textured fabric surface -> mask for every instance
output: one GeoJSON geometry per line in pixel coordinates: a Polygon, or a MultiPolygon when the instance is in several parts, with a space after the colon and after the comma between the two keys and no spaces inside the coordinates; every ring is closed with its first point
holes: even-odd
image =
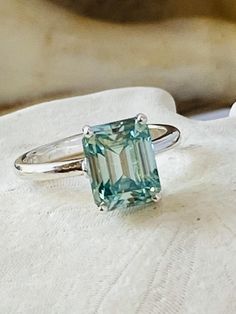
{"type": "Polygon", "coordinates": [[[0,118],[1,163],[0,168],[0,313],[87,313],[116,313],[120,314],[147,313],[199,313],[236,313],[236,210],[236,165],[235,161],[236,145],[236,122],[235,109],[229,118],[206,122],[195,121],[176,115],[173,97],[162,90],[151,88],[130,88],[114,90],[37,105],[0,118]],[[88,179],[79,177],[36,183],[20,180],[13,171],[13,162],[18,155],[36,146],[79,132],[84,124],[100,123],[132,116],[139,112],[147,113],[150,122],[169,123],[178,126],[182,133],[182,141],[180,145],[158,156],[157,161],[163,189],[163,198],[160,203],[138,210],[125,211],[119,210],[107,213],[97,211],[92,199],[88,179]]]}

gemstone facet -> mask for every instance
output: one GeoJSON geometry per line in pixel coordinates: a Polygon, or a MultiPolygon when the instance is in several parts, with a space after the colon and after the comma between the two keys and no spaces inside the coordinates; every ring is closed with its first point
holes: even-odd
{"type": "Polygon", "coordinates": [[[88,169],[88,174],[90,178],[92,191],[96,205],[101,207],[101,205],[109,210],[121,207],[121,208],[135,206],[144,205],[156,199],[156,195],[160,192],[161,188],[149,129],[147,123],[139,123],[135,117],[129,119],[113,122],[106,124],[90,127],[90,131],[91,136],[84,136],[83,141],[83,146],[88,169]]]}

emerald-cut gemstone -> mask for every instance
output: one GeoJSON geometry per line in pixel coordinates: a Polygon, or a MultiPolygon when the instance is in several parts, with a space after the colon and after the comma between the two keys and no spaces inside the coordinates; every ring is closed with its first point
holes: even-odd
{"type": "Polygon", "coordinates": [[[126,207],[142,205],[151,202],[160,191],[161,187],[150,134],[149,129],[147,124],[137,122],[136,117],[124,120],[118,121],[96,126],[90,128],[92,135],[83,138],[83,145],[88,169],[88,173],[90,177],[92,190],[95,202],[99,206],[104,205],[109,211],[119,207],[126,207]]]}

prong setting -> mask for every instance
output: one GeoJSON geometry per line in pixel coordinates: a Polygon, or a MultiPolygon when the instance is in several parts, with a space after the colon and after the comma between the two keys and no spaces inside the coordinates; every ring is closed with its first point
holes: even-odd
{"type": "Polygon", "coordinates": [[[153,195],[152,200],[153,202],[158,203],[161,199],[161,193],[159,192],[160,193],[155,193],[157,194],[153,195]]]}
{"type": "Polygon", "coordinates": [[[86,157],[82,162],[82,171],[87,174],[88,172],[87,162],[86,157]]]}
{"type": "Polygon", "coordinates": [[[136,123],[143,125],[147,123],[147,116],[145,114],[141,113],[140,113],[136,115],[136,123]]]}
{"type": "Polygon", "coordinates": [[[100,205],[98,207],[99,210],[102,211],[107,211],[108,209],[104,202],[100,203],[100,205]]]}
{"type": "Polygon", "coordinates": [[[155,187],[151,187],[150,190],[150,192],[154,194],[156,192],[156,188],[155,187]]]}
{"type": "Polygon", "coordinates": [[[88,169],[94,200],[99,210],[104,211],[111,211],[117,208],[126,208],[148,204],[156,200],[155,196],[161,189],[157,166],[148,124],[143,124],[146,120],[146,116],[139,115],[132,118],[108,123],[91,127],[95,134],[91,139],[84,136],[83,141],[84,154],[88,162],[88,169]],[[104,156],[110,157],[104,159],[104,156]],[[126,171],[128,166],[129,172],[126,171]],[[123,164],[125,159],[125,167],[123,164]]]}
{"type": "Polygon", "coordinates": [[[90,126],[86,125],[82,128],[82,130],[84,137],[89,138],[91,138],[94,134],[94,133],[90,126]]]}

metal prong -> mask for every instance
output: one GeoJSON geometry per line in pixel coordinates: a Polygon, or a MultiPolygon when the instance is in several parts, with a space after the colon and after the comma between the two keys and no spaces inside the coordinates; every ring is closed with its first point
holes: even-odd
{"type": "Polygon", "coordinates": [[[147,122],[147,116],[145,114],[141,113],[140,113],[136,115],[136,122],[140,124],[146,124],[147,122]]]}
{"type": "Polygon", "coordinates": [[[107,211],[107,207],[103,201],[98,207],[99,210],[102,211],[107,211]]]}
{"type": "Polygon", "coordinates": [[[157,191],[155,187],[151,187],[150,190],[151,193],[155,193],[157,191]]]}
{"type": "Polygon", "coordinates": [[[82,171],[86,173],[87,175],[88,169],[87,165],[87,161],[85,158],[82,162],[82,171]]]}
{"type": "Polygon", "coordinates": [[[90,138],[94,134],[90,126],[86,125],[82,128],[83,133],[86,138],[90,138]]]}
{"type": "Polygon", "coordinates": [[[152,201],[157,203],[158,202],[161,200],[161,193],[156,193],[154,196],[153,194],[152,201]]]}

